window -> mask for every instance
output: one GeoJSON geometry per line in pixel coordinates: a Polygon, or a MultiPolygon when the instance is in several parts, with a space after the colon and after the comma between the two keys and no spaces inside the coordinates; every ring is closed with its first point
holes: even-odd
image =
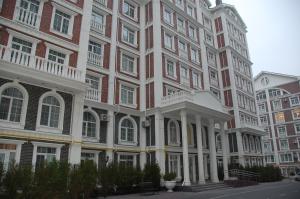
{"type": "Polygon", "coordinates": [[[283,150],[289,150],[288,140],[284,139],[286,140],[280,140],[280,149],[283,150]]]}
{"type": "Polygon", "coordinates": [[[299,97],[297,96],[293,97],[291,97],[290,100],[291,106],[296,106],[300,104],[299,97]]]}
{"type": "Polygon", "coordinates": [[[120,165],[122,165],[128,167],[134,167],[135,165],[135,155],[124,154],[120,154],[119,157],[119,161],[120,165]]]}
{"type": "Polygon", "coordinates": [[[270,88],[269,93],[270,98],[274,97],[282,95],[281,94],[281,93],[279,89],[271,89],[270,88]]]}
{"type": "Polygon", "coordinates": [[[174,120],[170,120],[168,124],[168,132],[169,134],[168,139],[168,143],[169,145],[173,145],[178,146],[180,144],[179,131],[179,127],[178,122],[174,120]]]}
{"type": "Polygon", "coordinates": [[[260,119],[262,125],[268,125],[268,118],[265,114],[264,116],[261,116],[260,119]]]}
{"type": "Polygon", "coordinates": [[[88,63],[94,66],[99,67],[103,66],[102,59],[103,61],[102,56],[103,52],[102,51],[102,44],[97,43],[93,41],[89,41],[88,50],[88,63]]]}
{"type": "Polygon", "coordinates": [[[97,121],[95,117],[91,112],[85,111],[83,114],[83,119],[82,132],[82,136],[85,137],[90,137],[94,138],[96,137],[97,129],[97,121]]]}
{"type": "Polygon", "coordinates": [[[255,142],[255,144],[256,152],[260,152],[258,153],[262,152],[261,147],[261,143],[259,139],[259,138],[256,137],[255,142]]]}
{"type": "Polygon", "coordinates": [[[295,124],[295,131],[296,133],[300,133],[300,123],[296,123],[298,124],[295,124]]]}
{"type": "Polygon", "coordinates": [[[200,75],[197,73],[193,72],[192,74],[193,82],[193,87],[196,88],[200,88],[200,80],[199,82],[200,77],[199,79],[200,75]]]}
{"type": "Polygon", "coordinates": [[[40,167],[41,166],[46,162],[51,162],[55,160],[56,158],[56,148],[52,147],[46,147],[38,146],[37,148],[36,163],[36,167],[40,167]]]}
{"type": "Polygon", "coordinates": [[[255,151],[255,144],[254,137],[252,136],[250,136],[249,143],[250,146],[249,149],[251,152],[255,151]]]}
{"type": "Polygon", "coordinates": [[[164,45],[165,47],[170,49],[173,50],[174,48],[173,41],[173,37],[170,35],[166,33],[164,35],[164,45]]]}
{"type": "Polygon", "coordinates": [[[175,63],[172,61],[167,60],[167,76],[174,78],[176,77],[176,70],[175,63]]]}
{"type": "Polygon", "coordinates": [[[265,155],[265,159],[266,163],[274,163],[275,162],[274,155],[267,155],[266,157],[265,155]]]}
{"type": "Polygon", "coordinates": [[[92,161],[97,164],[98,162],[97,153],[93,152],[81,152],[81,162],[88,161],[92,161]]]}
{"type": "Polygon", "coordinates": [[[196,31],[194,27],[190,26],[189,27],[189,37],[194,40],[196,39],[196,31]]]}
{"type": "Polygon", "coordinates": [[[183,19],[179,18],[177,18],[177,25],[178,31],[184,34],[186,33],[185,30],[185,21],[183,19]]]}
{"type": "Polygon", "coordinates": [[[275,119],[276,123],[281,123],[285,122],[285,117],[283,112],[279,112],[275,113],[275,119]]]}
{"type": "Polygon", "coordinates": [[[185,67],[181,67],[181,74],[180,72],[181,79],[181,83],[187,85],[189,85],[190,84],[189,79],[189,69],[185,67]]]}
{"type": "Polygon", "coordinates": [[[120,128],[119,141],[122,143],[131,144],[135,144],[136,142],[136,124],[134,120],[132,118],[128,117],[125,117],[120,120],[120,128]]]}
{"type": "Polygon", "coordinates": [[[187,59],[188,57],[187,48],[187,44],[185,42],[179,41],[179,56],[184,58],[187,59]]]}
{"type": "Polygon", "coordinates": [[[273,106],[273,110],[276,111],[281,110],[282,106],[280,105],[282,105],[280,100],[276,100],[272,101],[273,106]]]}
{"type": "Polygon", "coordinates": [[[6,140],[0,140],[0,164],[2,164],[4,170],[7,170],[12,162],[13,163],[20,161],[15,158],[17,158],[16,155],[18,149],[17,148],[21,149],[21,144],[23,143],[18,143],[17,145],[14,140],[13,143],[11,143],[6,140]]]}
{"type": "Polygon", "coordinates": [[[187,14],[192,17],[194,18],[195,17],[194,12],[194,8],[188,5],[187,8],[187,14]]]}
{"type": "Polygon", "coordinates": [[[263,104],[259,104],[258,106],[260,114],[261,113],[265,113],[266,111],[266,105],[264,102],[263,104]]]}
{"type": "Polygon", "coordinates": [[[60,104],[58,100],[53,96],[49,96],[45,98],[44,97],[42,104],[42,108],[40,124],[41,125],[56,128],[58,128],[60,111],[60,104]]]}
{"type": "Polygon", "coordinates": [[[38,15],[40,2],[35,0],[21,0],[18,9],[18,15],[16,16],[17,20],[28,25],[33,27],[37,27],[39,22],[39,18],[40,16],[38,15]]]}
{"type": "Polygon", "coordinates": [[[184,4],[183,0],[176,0],[176,6],[180,7],[182,10],[184,8],[184,4]]]}
{"type": "Polygon", "coordinates": [[[269,153],[272,152],[272,146],[271,142],[264,142],[264,148],[265,152],[269,153]]]}
{"type": "Polygon", "coordinates": [[[278,136],[281,137],[286,137],[286,127],[284,126],[281,126],[277,127],[278,132],[278,136]]]}
{"type": "Polygon", "coordinates": [[[249,151],[249,141],[248,136],[244,135],[243,138],[243,147],[244,151],[247,151],[245,152],[249,151]]]}
{"type": "Polygon", "coordinates": [[[169,157],[169,172],[172,172],[177,174],[177,179],[180,175],[180,164],[179,160],[180,160],[179,156],[174,154],[170,154],[169,157]]]}
{"type": "Polygon", "coordinates": [[[300,119],[300,108],[298,108],[293,110],[292,109],[292,113],[294,120],[296,119],[300,119]]]}
{"type": "Polygon", "coordinates": [[[134,7],[131,3],[130,5],[127,1],[124,1],[123,8],[123,13],[131,18],[135,18],[135,5],[134,7]]]}
{"type": "Polygon", "coordinates": [[[191,49],[191,59],[192,61],[197,63],[198,61],[199,63],[198,56],[198,50],[196,50],[192,48],[191,49]]]}
{"type": "Polygon", "coordinates": [[[89,86],[90,88],[95,90],[99,90],[100,81],[99,77],[92,76],[87,74],[86,77],[86,82],[89,86]]]}
{"type": "Polygon", "coordinates": [[[216,136],[216,147],[217,151],[222,151],[222,140],[221,135],[219,132],[216,136]]]}
{"type": "Polygon", "coordinates": [[[103,34],[105,29],[105,20],[104,16],[93,11],[92,13],[91,20],[91,28],[96,31],[100,33],[101,34],[103,34]]]}
{"type": "Polygon", "coordinates": [[[122,54],[122,68],[121,66],[122,71],[130,73],[135,73],[135,58],[127,55],[126,54],[122,54]]]}
{"type": "Polygon", "coordinates": [[[287,153],[285,154],[280,154],[280,158],[281,162],[293,162],[293,158],[291,153],[287,153]]]}
{"type": "MultiPolygon", "coordinates": [[[[32,43],[15,37],[13,37],[12,42],[12,46],[11,44],[12,49],[14,49],[20,51],[24,53],[31,54],[32,48],[32,43]]],[[[13,56],[14,58],[14,54],[18,54],[14,51],[12,51],[11,59],[13,56]]]]}
{"type": "Polygon", "coordinates": [[[126,105],[135,105],[135,88],[130,87],[125,85],[121,85],[121,104],[126,105]]]}
{"type": "Polygon", "coordinates": [[[261,91],[263,92],[258,93],[256,97],[258,101],[261,100],[265,100],[266,99],[266,95],[265,91],[261,91]]]}
{"type": "Polygon", "coordinates": [[[298,148],[300,148],[300,138],[299,137],[297,138],[298,148]]]}
{"type": "Polygon", "coordinates": [[[64,54],[50,49],[49,51],[48,58],[48,59],[56,63],[64,65],[66,61],[66,55],[64,54]]]}
{"type": "Polygon", "coordinates": [[[170,10],[165,8],[164,11],[164,16],[163,14],[164,18],[164,21],[169,24],[172,25],[173,25],[173,14],[170,10]]]}
{"type": "Polygon", "coordinates": [[[56,9],[55,12],[53,25],[53,29],[56,31],[60,32],[64,34],[69,34],[70,24],[71,19],[71,15],[66,14],[56,9]]]}
{"type": "Polygon", "coordinates": [[[130,44],[135,45],[135,31],[134,31],[129,28],[125,26],[123,26],[123,37],[122,37],[124,42],[126,42],[130,44]]]}
{"type": "Polygon", "coordinates": [[[170,87],[165,88],[167,89],[167,95],[172,95],[176,93],[177,91],[178,93],[178,90],[174,88],[170,87]]]}
{"type": "Polygon", "coordinates": [[[211,70],[210,73],[210,81],[213,85],[218,86],[219,84],[218,83],[218,79],[217,72],[213,70],[211,70]]]}

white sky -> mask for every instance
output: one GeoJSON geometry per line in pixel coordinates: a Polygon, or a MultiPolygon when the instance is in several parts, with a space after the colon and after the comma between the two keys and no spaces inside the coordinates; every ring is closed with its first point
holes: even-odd
{"type": "MultiPolygon", "coordinates": [[[[253,63],[253,72],[256,76],[261,70],[275,72],[293,75],[300,75],[300,0],[223,0],[223,3],[227,3],[235,6],[241,16],[246,24],[248,32],[247,36],[250,56],[253,63]]],[[[215,5],[215,0],[210,1],[215,5]]]]}

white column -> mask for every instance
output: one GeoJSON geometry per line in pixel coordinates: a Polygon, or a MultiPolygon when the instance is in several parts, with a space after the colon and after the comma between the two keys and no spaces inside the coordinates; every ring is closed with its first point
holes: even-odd
{"type": "Polygon", "coordinates": [[[204,173],[205,179],[208,179],[209,178],[208,165],[207,166],[208,160],[208,156],[206,155],[204,155],[204,173]]]}
{"type": "Polygon", "coordinates": [[[204,167],[203,153],[202,138],[202,130],[201,117],[200,115],[196,115],[196,123],[197,139],[197,143],[198,161],[198,166],[199,180],[199,184],[205,184],[204,167]]]}
{"type": "Polygon", "coordinates": [[[240,131],[236,131],[236,136],[238,151],[239,164],[243,166],[245,166],[244,152],[243,145],[243,141],[242,136],[240,131]]]}
{"type": "Polygon", "coordinates": [[[85,93],[82,93],[74,95],[73,113],[72,116],[72,126],[71,130],[72,136],[72,143],[70,144],[69,153],[69,162],[72,164],[78,164],[80,163],[81,155],[81,150],[82,130],[82,120],[83,116],[84,100],[85,93]]]}
{"type": "Polygon", "coordinates": [[[112,110],[108,110],[107,115],[108,113],[109,120],[107,128],[107,141],[106,139],[107,147],[106,156],[109,158],[108,161],[111,162],[113,161],[113,154],[114,138],[114,112],[112,110]]]}
{"type": "Polygon", "coordinates": [[[164,131],[164,118],[160,112],[158,110],[155,114],[155,147],[156,151],[155,152],[156,160],[160,167],[162,175],[163,174],[165,173],[165,153],[164,148],[165,150],[164,131]]]}
{"type": "Polygon", "coordinates": [[[183,185],[185,186],[189,186],[191,185],[189,173],[189,162],[188,149],[187,132],[187,115],[186,110],[181,110],[180,114],[181,116],[181,122],[182,134],[182,138],[183,156],[183,168],[184,174],[183,179],[184,177],[183,185]]]}
{"type": "Polygon", "coordinates": [[[223,161],[224,178],[224,180],[228,180],[229,179],[228,170],[228,146],[229,148],[228,142],[228,138],[226,133],[225,132],[224,127],[225,123],[224,122],[220,122],[220,126],[222,142],[223,161]]]}
{"type": "MultiPolygon", "coordinates": [[[[146,127],[145,129],[142,125],[142,123],[140,123],[140,140],[139,140],[141,152],[140,155],[140,165],[141,169],[143,169],[146,162],[146,152],[145,154],[146,148],[146,127]]],[[[141,121],[145,121],[146,119],[146,118],[144,115],[142,118],[141,116],[141,121]]]]}
{"type": "Polygon", "coordinates": [[[210,159],[210,171],[211,181],[217,183],[215,182],[219,182],[218,176],[217,165],[216,153],[215,136],[214,125],[214,121],[213,119],[209,119],[208,134],[209,132],[209,141],[210,159]]]}

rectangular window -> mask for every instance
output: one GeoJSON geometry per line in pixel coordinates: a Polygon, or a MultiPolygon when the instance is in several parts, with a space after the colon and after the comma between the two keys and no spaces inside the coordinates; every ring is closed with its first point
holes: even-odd
{"type": "Polygon", "coordinates": [[[135,69],[134,64],[135,66],[135,60],[134,58],[124,54],[122,54],[122,71],[123,71],[131,73],[135,73],[135,69]]]}
{"type": "Polygon", "coordinates": [[[167,75],[173,78],[176,77],[175,69],[175,65],[174,62],[168,60],[167,63],[167,75]]]}
{"type": "Polygon", "coordinates": [[[191,49],[191,60],[194,62],[199,62],[198,57],[198,51],[192,48],[191,49]]]}
{"type": "Polygon", "coordinates": [[[184,8],[184,5],[183,0],[176,0],[176,6],[177,6],[182,9],[184,8]]]}
{"type": "Polygon", "coordinates": [[[294,119],[300,119],[300,108],[299,108],[292,110],[292,114],[294,119]]]}
{"type": "Polygon", "coordinates": [[[274,155],[267,155],[269,156],[265,156],[265,159],[266,163],[274,163],[275,162],[274,155]]]}
{"type": "Polygon", "coordinates": [[[134,7],[131,3],[130,5],[127,1],[124,1],[123,9],[123,13],[131,18],[135,18],[135,5],[134,7]]]}
{"type": "Polygon", "coordinates": [[[284,126],[281,126],[277,127],[279,137],[286,137],[286,127],[284,126]]]}
{"type": "Polygon", "coordinates": [[[127,105],[134,105],[135,99],[134,101],[134,97],[135,89],[128,86],[122,85],[121,86],[121,103],[127,105]]]}
{"type": "Polygon", "coordinates": [[[165,33],[164,36],[164,45],[165,47],[173,50],[174,49],[173,46],[173,37],[170,35],[165,33]]]}
{"type": "Polygon", "coordinates": [[[287,153],[285,154],[280,154],[280,158],[281,162],[293,162],[293,158],[291,153],[287,153]]]}
{"type": "Polygon", "coordinates": [[[181,82],[182,84],[189,85],[190,84],[189,79],[189,72],[188,68],[182,67],[181,68],[181,74],[180,72],[181,82]]]}
{"type": "Polygon", "coordinates": [[[300,123],[296,123],[298,124],[295,124],[295,132],[299,134],[300,134],[300,123]]]}
{"type": "Polygon", "coordinates": [[[194,12],[194,8],[190,6],[187,6],[187,14],[190,16],[194,18],[195,17],[194,12]]]}
{"type": "Polygon", "coordinates": [[[200,88],[200,80],[199,76],[201,76],[197,73],[193,72],[192,74],[193,78],[193,87],[196,88],[200,88]]]}
{"type": "Polygon", "coordinates": [[[66,34],[68,34],[69,30],[70,23],[71,17],[71,16],[62,12],[58,10],[56,10],[55,13],[53,27],[53,29],[59,32],[66,34]]]}
{"type": "Polygon", "coordinates": [[[299,97],[297,96],[293,97],[291,97],[290,100],[291,106],[296,106],[300,104],[299,97]]]}
{"type": "Polygon", "coordinates": [[[178,177],[179,175],[179,160],[178,155],[171,155],[169,156],[170,160],[170,172],[176,173],[178,177]]]}
{"type": "Polygon", "coordinates": [[[280,140],[280,149],[283,150],[289,150],[288,140],[284,139],[286,140],[280,140]]]}
{"type": "MultiPolygon", "coordinates": [[[[32,43],[29,42],[15,37],[13,37],[11,46],[12,48],[12,49],[20,51],[26,53],[31,54],[32,47],[32,43]]],[[[13,55],[13,52],[12,53],[13,55]]]]}
{"type": "Polygon", "coordinates": [[[57,63],[61,64],[65,64],[66,59],[66,55],[64,54],[50,49],[49,51],[48,58],[50,60],[57,63]]]}
{"type": "Polygon", "coordinates": [[[41,166],[46,162],[51,162],[55,160],[56,158],[56,148],[48,147],[42,147],[38,146],[37,149],[36,163],[36,167],[40,167],[41,166]]]}
{"type": "Polygon", "coordinates": [[[134,167],[134,155],[125,155],[121,154],[120,156],[119,154],[119,161],[120,165],[123,165],[129,167],[134,167]]]}
{"type": "Polygon", "coordinates": [[[177,25],[178,31],[184,34],[185,34],[185,23],[183,19],[179,18],[177,20],[177,25]]]}
{"type": "Polygon", "coordinates": [[[273,110],[276,111],[283,109],[282,108],[281,104],[281,100],[275,100],[273,101],[272,102],[273,106],[273,110]]]}
{"type": "Polygon", "coordinates": [[[285,117],[283,112],[279,112],[275,113],[275,119],[276,123],[281,123],[285,122],[285,117]]]}
{"type": "Polygon", "coordinates": [[[269,153],[272,152],[272,147],[271,142],[264,142],[264,147],[265,151],[269,153]]]}
{"type": "Polygon", "coordinates": [[[95,66],[99,67],[103,66],[102,63],[103,58],[102,57],[102,45],[93,41],[89,41],[88,50],[88,63],[95,66]]]}
{"type": "Polygon", "coordinates": [[[171,11],[165,8],[164,11],[164,16],[163,14],[164,18],[164,21],[169,24],[172,25],[173,25],[173,15],[172,17],[173,13],[171,11]]]}
{"type": "Polygon", "coordinates": [[[123,41],[124,41],[133,45],[135,45],[135,31],[134,31],[129,28],[125,26],[123,28],[123,41]]]}
{"type": "Polygon", "coordinates": [[[92,76],[87,74],[86,77],[86,82],[89,86],[90,88],[98,91],[99,89],[100,81],[99,77],[92,76]]]}
{"type": "Polygon", "coordinates": [[[270,88],[269,93],[270,98],[274,97],[282,95],[281,94],[281,93],[279,89],[271,89],[270,88]]]}
{"type": "Polygon", "coordinates": [[[261,116],[260,119],[262,125],[268,125],[268,118],[265,114],[264,116],[261,116]]]}
{"type": "Polygon", "coordinates": [[[260,114],[261,113],[265,113],[266,111],[266,105],[264,102],[263,104],[259,104],[258,106],[260,114]]]}
{"type": "Polygon", "coordinates": [[[95,161],[96,157],[95,159],[95,153],[83,152],[81,152],[81,162],[89,160],[90,161],[92,161],[96,163],[95,161]]]}

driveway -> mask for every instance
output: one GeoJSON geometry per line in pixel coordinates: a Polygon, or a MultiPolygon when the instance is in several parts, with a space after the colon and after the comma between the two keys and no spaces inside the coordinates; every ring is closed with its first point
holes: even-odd
{"type": "MultiPolygon", "coordinates": [[[[156,193],[155,195],[147,195],[147,196],[139,194],[126,195],[122,196],[116,196],[108,197],[108,199],[202,199],[200,198],[207,199],[300,199],[300,182],[297,182],[289,180],[284,180],[280,182],[266,183],[262,183],[258,185],[254,186],[238,188],[231,188],[194,193],[184,192],[175,192],[171,193],[163,192],[156,193]]],[[[98,197],[100,199],[103,197],[98,197]]]]}

